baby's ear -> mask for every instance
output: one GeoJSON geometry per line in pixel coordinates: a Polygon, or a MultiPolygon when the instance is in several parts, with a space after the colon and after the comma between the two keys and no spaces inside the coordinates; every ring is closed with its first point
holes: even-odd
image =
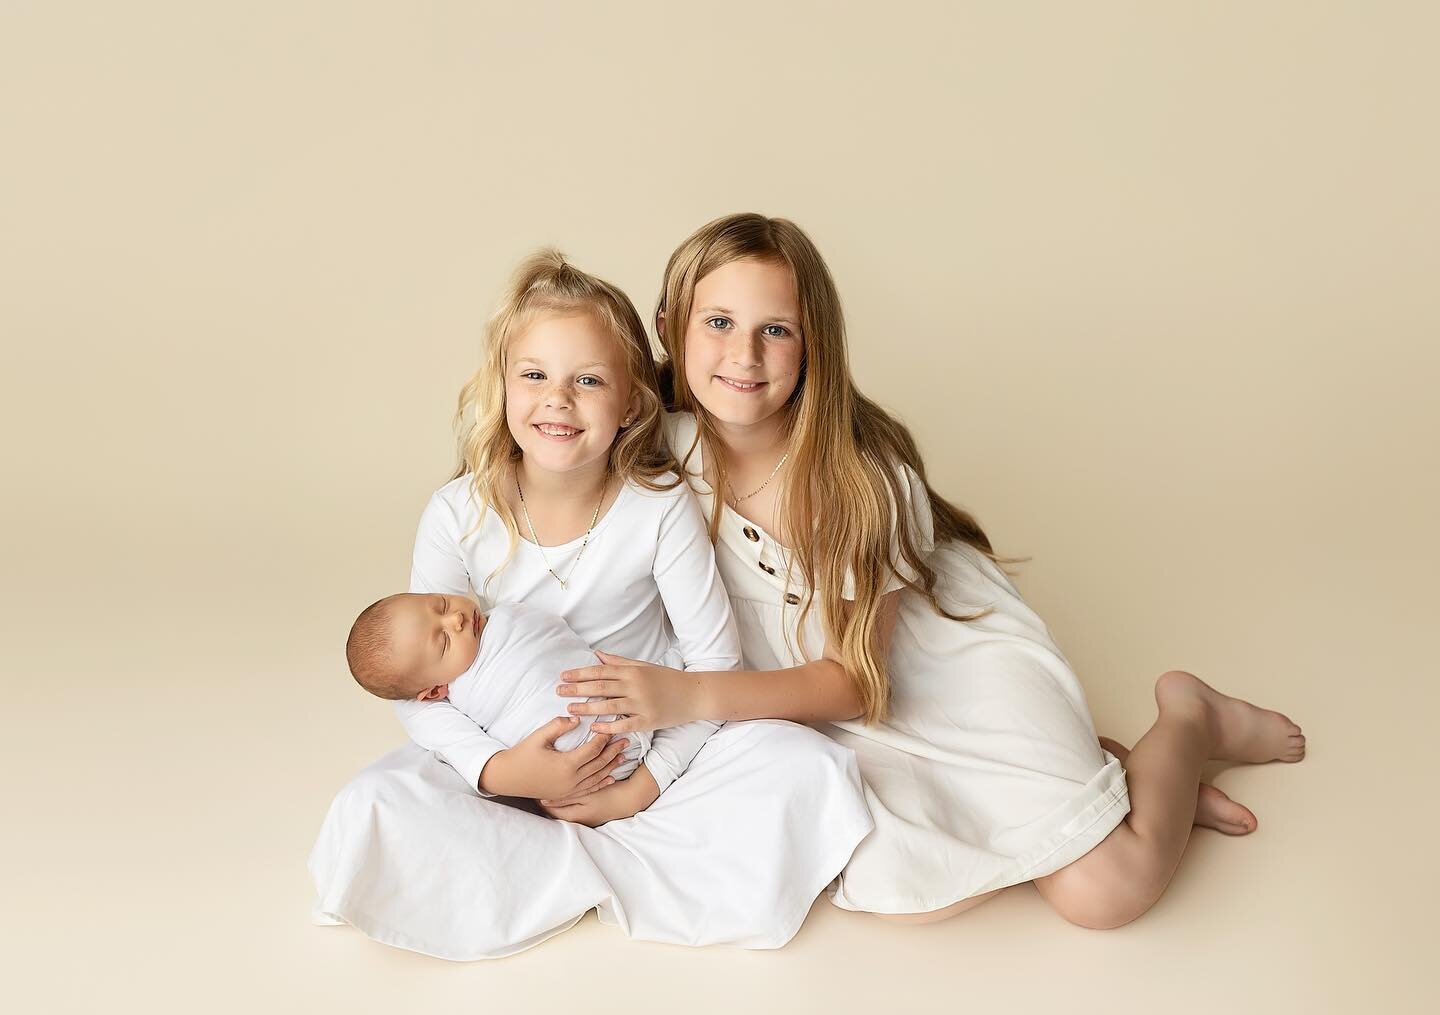
{"type": "Polygon", "coordinates": [[[448,695],[448,684],[443,684],[435,685],[419,692],[416,696],[415,700],[423,702],[438,700],[444,698],[448,695]]]}

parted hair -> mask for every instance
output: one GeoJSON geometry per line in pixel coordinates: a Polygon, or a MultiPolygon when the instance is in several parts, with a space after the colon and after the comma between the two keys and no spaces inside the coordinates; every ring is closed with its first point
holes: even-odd
{"type": "MultiPolygon", "coordinates": [[[[892,572],[892,535],[901,559],[917,577],[898,576],[905,586],[925,597],[936,612],[957,621],[973,620],[984,614],[952,614],[938,602],[935,572],[924,555],[898,467],[909,466],[920,478],[933,516],[935,541],[958,540],[997,561],[988,536],[970,514],[943,498],[929,484],[917,445],[907,428],[857,389],[850,374],[841,302],[831,275],[812,240],[792,221],[749,213],[721,217],[700,228],[675,250],[667,265],[656,313],[656,328],[668,359],[664,373],[672,408],[693,413],[698,422],[695,442],[712,468],[716,508],[709,522],[713,541],[728,492],[723,442],[715,425],[688,387],[685,376],[685,334],[698,281],[729,262],[747,259],[781,264],[792,272],[799,303],[803,358],[798,384],[789,401],[786,424],[790,469],[780,491],[779,520],[798,575],[817,593],[825,629],[861,699],[865,723],[875,723],[889,712],[890,686],[885,658],[876,650],[877,620],[884,587],[892,572]],[[847,574],[853,576],[853,602],[844,598],[847,574]]],[[[803,602],[800,625],[816,604],[812,596],[803,602]]],[[[683,462],[694,452],[694,446],[674,449],[683,462]]]]}
{"type": "Polygon", "coordinates": [[[609,473],[650,489],[670,489],[680,481],[676,477],[664,478],[676,467],[660,428],[662,408],[654,353],[641,319],[630,299],[619,288],[570,264],[559,250],[547,247],[526,258],[519,266],[487,327],[482,366],[461,389],[455,420],[459,460],[451,480],[471,474],[471,494],[480,509],[476,529],[488,510],[495,512],[507,530],[509,542],[506,558],[487,578],[487,584],[512,561],[519,542],[518,524],[507,497],[522,452],[509,430],[505,409],[505,379],[508,349],[512,340],[541,318],[589,314],[623,349],[630,383],[640,397],[640,406],[629,425],[621,429],[609,452],[609,473]]]}

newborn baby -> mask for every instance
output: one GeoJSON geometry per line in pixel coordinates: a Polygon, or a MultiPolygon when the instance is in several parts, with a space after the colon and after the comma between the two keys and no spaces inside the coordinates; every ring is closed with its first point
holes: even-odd
{"type": "MultiPolygon", "coordinates": [[[[510,748],[557,715],[565,715],[568,701],[555,693],[561,671],[595,664],[596,654],[560,617],[518,604],[498,605],[486,616],[473,599],[458,594],[392,594],[364,610],[354,623],[346,647],[347,661],[358,684],[384,699],[429,701],[445,698],[497,740],[510,748]]],[[[633,774],[651,744],[650,732],[625,733],[629,743],[612,775],[617,781],[633,774]]],[[[613,720],[613,716],[582,716],[578,724],[555,740],[556,750],[568,751],[586,741],[593,722],[613,720]]]]}

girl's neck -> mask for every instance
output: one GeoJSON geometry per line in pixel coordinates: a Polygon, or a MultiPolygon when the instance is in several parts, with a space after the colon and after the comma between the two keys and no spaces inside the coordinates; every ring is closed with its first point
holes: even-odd
{"type": "Polygon", "coordinates": [[[516,467],[516,475],[528,498],[544,501],[551,506],[567,502],[592,506],[601,495],[609,480],[609,463],[605,457],[580,468],[559,473],[538,469],[523,457],[516,467]]]}
{"type": "Polygon", "coordinates": [[[781,453],[787,439],[787,410],[782,410],[761,421],[751,425],[737,425],[715,420],[714,425],[725,447],[727,459],[731,462],[760,458],[772,458],[781,453]]]}

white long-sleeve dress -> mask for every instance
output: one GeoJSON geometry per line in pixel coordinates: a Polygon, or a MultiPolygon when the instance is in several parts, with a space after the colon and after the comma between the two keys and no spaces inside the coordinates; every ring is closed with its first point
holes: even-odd
{"type": "MultiPolygon", "coordinates": [[[[964,623],[939,616],[919,594],[904,590],[887,663],[892,687],[891,715],[871,727],[857,721],[819,725],[831,738],[856,752],[875,829],[856,851],[830,893],[833,902],[846,909],[888,914],[928,912],[988,891],[1037,878],[1063,867],[1098,844],[1130,811],[1122,765],[1100,747],[1080,684],[1043,624],[995,563],[962,544],[935,544],[929,504],[918,476],[901,467],[911,499],[898,508],[912,512],[931,566],[938,572],[938,600],[952,613],[968,614],[987,606],[989,615],[964,623]]],[[[740,631],[745,669],[764,670],[795,666],[822,653],[824,642],[818,602],[801,630],[800,613],[810,589],[788,572],[790,557],[784,545],[723,503],[715,553],[740,631]]],[[[667,416],[667,437],[707,515],[718,508],[705,478],[702,449],[695,443],[696,420],[687,413],[667,416]]],[[[905,588],[893,575],[886,592],[905,588]]]]}
{"type": "MultiPolygon", "coordinates": [[[[528,948],[570,927],[590,909],[634,938],[684,944],[726,943],[755,948],[780,947],[796,933],[811,905],[871,829],[853,753],[811,729],[787,722],[696,723],[657,732],[645,763],[665,790],[649,809],[595,829],[542,816],[479,793],[479,769],[502,746],[446,702],[443,707],[401,706],[405,726],[438,751],[410,744],[380,758],[340,791],[330,808],[308,862],[318,891],[317,921],[349,923],[381,942],[449,959],[495,958],[528,948]]],[[[620,655],[713,671],[738,665],[739,639],[699,506],[683,484],[662,493],[627,484],[595,527],[576,570],[581,540],[543,550],[522,539],[510,565],[487,582],[507,554],[507,533],[491,511],[481,521],[465,476],[436,491],[422,516],[415,544],[411,591],[473,594],[485,608],[515,601],[558,614],[591,646],[620,655]],[[563,591],[547,569],[546,561],[569,580],[563,591]]]]}
{"type": "MultiPolygon", "coordinates": [[[[517,602],[494,605],[485,615],[475,659],[465,671],[450,681],[445,699],[495,740],[512,747],[563,713],[568,702],[556,693],[556,673],[594,665],[596,657],[591,648],[557,615],[517,602]]],[[[625,734],[627,745],[619,756],[624,760],[609,773],[617,781],[627,778],[639,767],[653,740],[650,732],[637,731],[625,734]]],[[[593,723],[616,719],[617,715],[586,716],[552,742],[555,751],[571,751],[591,738],[593,723]]]]}

